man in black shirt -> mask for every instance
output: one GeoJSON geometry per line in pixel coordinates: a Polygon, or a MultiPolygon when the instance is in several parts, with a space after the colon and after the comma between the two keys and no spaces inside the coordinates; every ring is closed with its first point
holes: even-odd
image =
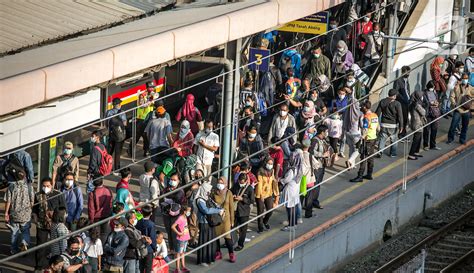
{"type": "Polygon", "coordinates": [[[397,153],[397,146],[398,134],[402,132],[404,125],[403,120],[403,116],[402,107],[399,101],[396,100],[398,93],[396,89],[390,89],[387,98],[381,100],[377,108],[376,113],[378,115],[381,122],[381,132],[380,132],[378,145],[380,153],[376,157],[381,158],[386,141],[389,139],[395,144],[390,147],[390,156],[395,157],[397,153]]]}

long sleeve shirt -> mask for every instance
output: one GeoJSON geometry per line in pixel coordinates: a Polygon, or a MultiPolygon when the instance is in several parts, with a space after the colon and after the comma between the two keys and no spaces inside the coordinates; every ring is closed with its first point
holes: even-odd
{"type": "Polygon", "coordinates": [[[258,198],[265,199],[272,196],[272,195],[279,196],[279,191],[278,184],[273,174],[273,171],[269,172],[272,174],[270,174],[266,171],[267,173],[260,172],[257,177],[258,182],[255,189],[255,198],[258,198]]]}
{"type": "Polygon", "coordinates": [[[100,152],[96,147],[97,147],[101,150],[102,150],[106,149],[104,145],[100,143],[99,144],[95,143],[94,143],[91,148],[91,152],[87,173],[90,174],[95,175],[99,174],[99,168],[101,163],[102,157],[101,153],[100,152]]]}
{"type": "Polygon", "coordinates": [[[64,193],[66,201],[66,206],[68,215],[66,219],[66,222],[71,223],[76,220],[77,222],[81,216],[83,208],[83,198],[81,190],[77,185],[73,185],[73,188],[68,189],[64,187],[62,190],[63,194],[64,193]]]}
{"type": "Polygon", "coordinates": [[[112,193],[109,189],[104,186],[98,186],[100,187],[95,187],[94,191],[88,194],[88,214],[90,222],[93,223],[108,217],[112,215],[112,203],[113,197],[112,193]]]}
{"type": "Polygon", "coordinates": [[[156,252],[157,248],[156,241],[156,230],[155,225],[151,220],[147,219],[144,218],[137,222],[136,228],[140,231],[143,236],[149,236],[152,242],[151,245],[147,245],[148,253],[152,253],[156,252]]]}

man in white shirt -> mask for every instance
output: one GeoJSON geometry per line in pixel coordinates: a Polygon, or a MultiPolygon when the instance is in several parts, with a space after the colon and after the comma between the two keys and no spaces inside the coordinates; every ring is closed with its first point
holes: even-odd
{"type": "MultiPolygon", "coordinates": [[[[204,132],[199,132],[195,138],[195,145],[197,160],[196,169],[200,169],[204,171],[204,176],[210,175],[212,171],[212,163],[214,158],[214,154],[218,149],[220,144],[219,137],[216,133],[212,132],[213,128],[213,121],[207,119],[205,123],[205,128],[204,132]]],[[[211,181],[210,178],[207,178],[208,181],[211,181]]]]}
{"type": "MultiPolygon", "coordinates": [[[[271,143],[271,139],[275,136],[279,138],[282,138],[286,129],[286,128],[290,127],[297,128],[295,118],[290,114],[289,113],[289,108],[287,104],[283,104],[280,106],[280,110],[279,115],[275,115],[273,119],[267,139],[268,143],[271,143]]],[[[297,137],[296,133],[293,137],[293,138],[295,142],[297,141],[297,137]]]]}
{"type": "Polygon", "coordinates": [[[159,182],[154,176],[156,168],[156,164],[148,160],[144,165],[144,169],[145,173],[139,176],[139,181],[140,189],[139,200],[141,203],[147,202],[151,200],[157,200],[151,203],[154,209],[152,215],[152,221],[156,223],[155,221],[158,214],[158,201],[157,199],[160,194],[159,186],[159,182]]]}
{"type": "Polygon", "coordinates": [[[462,76],[462,72],[460,71],[464,71],[464,63],[459,61],[458,60],[455,64],[454,72],[449,78],[446,92],[441,96],[441,112],[444,113],[448,112],[450,109],[450,102],[449,100],[451,92],[453,92],[454,88],[461,82],[462,76]]]}

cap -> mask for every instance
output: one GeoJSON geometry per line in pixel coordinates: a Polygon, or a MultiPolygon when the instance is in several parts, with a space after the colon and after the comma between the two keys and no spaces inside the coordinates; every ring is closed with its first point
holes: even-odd
{"type": "Polygon", "coordinates": [[[146,85],[147,88],[151,88],[155,87],[155,86],[154,82],[147,82],[146,85]]]}
{"type": "Polygon", "coordinates": [[[398,91],[395,89],[390,89],[388,93],[388,97],[389,95],[390,97],[398,95],[398,91]]]}
{"type": "Polygon", "coordinates": [[[114,98],[112,101],[112,105],[114,105],[114,106],[122,103],[122,100],[119,98],[114,98]]]}
{"type": "Polygon", "coordinates": [[[164,105],[164,101],[161,99],[154,102],[154,107],[157,108],[160,106],[163,106],[164,105]]]}
{"type": "Polygon", "coordinates": [[[119,217],[121,218],[115,219],[113,220],[113,224],[116,225],[120,224],[121,225],[125,227],[128,226],[128,221],[123,217],[119,217]]]}
{"type": "Polygon", "coordinates": [[[74,147],[73,143],[69,141],[67,141],[64,143],[64,147],[68,149],[73,149],[74,147]]]}
{"type": "Polygon", "coordinates": [[[157,164],[155,164],[155,163],[151,161],[147,161],[144,165],[145,172],[149,172],[150,171],[154,168],[156,168],[157,164]]]}
{"type": "Polygon", "coordinates": [[[158,113],[159,114],[161,115],[165,113],[166,112],[166,108],[165,110],[164,106],[158,106],[156,110],[158,113]]]}

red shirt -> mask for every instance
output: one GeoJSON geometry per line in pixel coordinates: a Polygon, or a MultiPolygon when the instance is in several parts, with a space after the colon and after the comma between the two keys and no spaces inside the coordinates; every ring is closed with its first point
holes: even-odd
{"type": "Polygon", "coordinates": [[[284,155],[283,151],[281,148],[275,149],[271,148],[269,152],[270,157],[274,160],[274,166],[275,168],[277,164],[278,165],[280,166],[280,169],[278,173],[278,177],[281,177],[283,173],[282,170],[283,169],[284,155]]]}
{"type": "Polygon", "coordinates": [[[192,149],[194,144],[194,136],[192,132],[190,131],[183,139],[179,139],[179,131],[175,138],[173,145],[174,148],[181,148],[181,150],[177,154],[181,157],[185,157],[189,156],[193,153],[192,149]]]}
{"type": "Polygon", "coordinates": [[[108,217],[112,215],[112,202],[113,198],[112,191],[104,186],[95,187],[94,191],[88,194],[88,212],[89,220],[93,223],[97,221],[108,217]]]}

